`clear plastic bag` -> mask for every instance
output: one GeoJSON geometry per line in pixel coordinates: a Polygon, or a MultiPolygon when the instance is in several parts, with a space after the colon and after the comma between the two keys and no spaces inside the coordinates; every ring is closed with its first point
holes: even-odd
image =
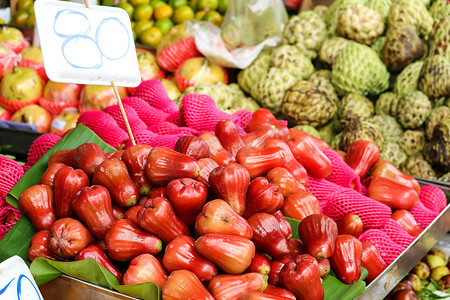
{"type": "Polygon", "coordinates": [[[190,32],[195,38],[196,47],[201,53],[211,61],[222,66],[242,69],[247,67],[258,55],[264,47],[274,47],[280,42],[284,26],[288,20],[288,16],[282,0],[229,0],[228,5],[228,9],[223,22],[220,28],[208,22],[192,20],[186,22],[187,27],[190,32]]]}

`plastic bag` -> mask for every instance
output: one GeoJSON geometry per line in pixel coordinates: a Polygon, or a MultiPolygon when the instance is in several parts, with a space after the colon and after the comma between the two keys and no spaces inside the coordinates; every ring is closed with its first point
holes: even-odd
{"type": "Polygon", "coordinates": [[[282,0],[229,0],[228,9],[223,22],[220,28],[208,22],[192,20],[185,23],[190,33],[194,36],[197,49],[209,60],[225,67],[238,68],[243,69],[250,65],[264,47],[275,47],[281,40],[283,29],[285,24],[288,20],[288,16],[282,0]]]}

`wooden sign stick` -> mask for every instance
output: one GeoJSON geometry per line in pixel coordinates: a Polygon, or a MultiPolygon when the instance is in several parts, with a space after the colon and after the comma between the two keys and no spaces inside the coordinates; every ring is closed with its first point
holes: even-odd
{"type": "Polygon", "coordinates": [[[120,110],[122,114],[123,119],[124,119],[128,134],[130,138],[130,140],[133,146],[137,145],[136,144],[130,125],[125,112],[124,109],[121,99],[116,86],[114,80],[111,80],[111,84],[116,98],[120,108],[120,110]]]}

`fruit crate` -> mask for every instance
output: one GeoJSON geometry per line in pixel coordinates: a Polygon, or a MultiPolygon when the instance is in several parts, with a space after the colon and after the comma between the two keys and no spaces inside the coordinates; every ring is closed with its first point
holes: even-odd
{"type": "Polygon", "coordinates": [[[2,151],[3,154],[7,154],[12,155],[19,161],[26,161],[28,152],[28,150],[35,139],[39,137],[42,133],[34,131],[9,128],[0,128],[0,145],[10,145],[11,147],[2,151]]]}

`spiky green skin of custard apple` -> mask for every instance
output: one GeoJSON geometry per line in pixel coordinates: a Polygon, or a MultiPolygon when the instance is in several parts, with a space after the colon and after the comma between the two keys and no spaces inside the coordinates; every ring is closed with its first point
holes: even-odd
{"type": "Polygon", "coordinates": [[[381,58],[391,72],[397,73],[416,60],[422,57],[424,53],[424,45],[412,26],[405,23],[399,23],[394,26],[389,27],[386,33],[386,39],[381,54],[381,58]]]}
{"type": "Polygon", "coordinates": [[[448,172],[444,174],[438,178],[439,181],[446,182],[450,182],[450,172],[448,172]]]}
{"type": "Polygon", "coordinates": [[[393,89],[393,92],[399,96],[403,96],[417,90],[417,85],[421,69],[422,69],[423,63],[422,61],[417,61],[404,68],[401,72],[396,78],[393,89]]]}
{"type": "Polygon", "coordinates": [[[329,37],[338,35],[337,28],[338,19],[340,11],[347,6],[350,5],[358,3],[365,4],[365,0],[334,0],[329,7],[325,13],[325,21],[328,31],[329,37]]]}
{"type": "Polygon", "coordinates": [[[443,11],[448,7],[447,0],[435,0],[432,4],[429,10],[429,12],[434,19],[435,21],[439,21],[442,17],[442,11],[443,11]]]}
{"type": "Polygon", "coordinates": [[[383,145],[383,149],[380,153],[380,159],[388,161],[395,165],[398,169],[400,165],[406,161],[407,157],[406,153],[403,151],[397,143],[389,141],[385,141],[383,145]]]}
{"type": "Polygon", "coordinates": [[[328,97],[331,100],[337,105],[339,101],[339,99],[332,84],[330,80],[331,76],[331,72],[328,70],[323,69],[325,70],[320,70],[313,73],[309,80],[311,82],[321,91],[325,93],[328,97]]]}
{"type": "Polygon", "coordinates": [[[418,88],[430,98],[449,97],[450,95],[450,61],[443,56],[439,55],[429,56],[425,61],[419,75],[418,84],[418,88]]]}
{"type": "Polygon", "coordinates": [[[320,139],[321,139],[321,135],[318,130],[314,127],[310,125],[297,125],[292,128],[296,128],[308,133],[309,134],[320,139]]]}
{"type": "Polygon", "coordinates": [[[375,124],[380,128],[385,140],[385,142],[392,142],[397,143],[401,137],[403,133],[403,130],[401,126],[396,120],[394,117],[387,115],[375,115],[368,120],[375,124]]]}
{"type": "Polygon", "coordinates": [[[448,15],[443,17],[440,21],[434,24],[432,34],[431,32],[429,46],[429,51],[428,56],[437,55],[442,55],[446,57],[450,62],[450,15],[448,15]]]}
{"type": "Polygon", "coordinates": [[[366,4],[365,4],[367,7],[377,11],[378,12],[379,12],[383,21],[384,22],[385,22],[389,13],[390,7],[392,3],[392,0],[367,0],[366,4]]]}
{"type": "Polygon", "coordinates": [[[196,94],[204,94],[208,95],[215,101],[217,108],[227,113],[231,113],[231,108],[233,105],[234,99],[233,95],[231,91],[226,84],[219,82],[221,83],[214,83],[210,85],[203,84],[193,87],[188,87],[181,95],[178,99],[181,101],[182,97],[186,95],[195,93],[196,94]]]}
{"type": "Polygon", "coordinates": [[[337,53],[346,46],[349,42],[350,41],[342,37],[335,36],[324,41],[321,48],[320,48],[318,56],[319,60],[323,63],[328,67],[330,67],[334,64],[337,53]]]}
{"type": "Polygon", "coordinates": [[[446,5],[445,7],[438,11],[437,15],[436,13],[435,21],[439,21],[441,19],[445,16],[450,15],[450,5],[446,5]]]}
{"type": "Polygon", "coordinates": [[[374,42],[371,46],[372,49],[376,52],[379,57],[381,57],[382,53],[382,50],[384,46],[386,40],[386,36],[382,35],[384,36],[379,36],[374,42]]]}
{"type": "Polygon", "coordinates": [[[319,15],[313,11],[304,11],[290,18],[284,29],[282,40],[283,44],[288,44],[297,46],[308,58],[315,59],[320,48],[327,35],[326,27],[325,23],[319,15]]]}
{"type": "Polygon", "coordinates": [[[434,129],[440,121],[450,118],[450,108],[446,106],[439,106],[441,107],[437,107],[432,110],[430,115],[426,122],[425,130],[425,134],[428,141],[430,141],[432,138],[433,133],[434,129]]]}
{"type": "Polygon", "coordinates": [[[331,148],[331,149],[336,150],[340,150],[342,149],[340,145],[342,136],[343,135],[343,131],[342,131],[338,133],[333,137],[333,138],[329,144],[331,148]]]}
{"type": "Polygon", "coordinates": [[[179,107],[181,107],[181,100],[185,95],[192,94],[203,94],[208,95],[212,98],[215,99],[216,95],[209,85],[204,84],[200,84],[196,86],[191,86],[185,89],[183,93],[179,96],[175,102],[176,102],[179,107]]]}
{"type": "MultiPolygon", "coordinates": [[[[336,135],[337,132],[335,128],[334,123],[332,120],[323,126],[315,128],[319,131],[320,135],[320,138],[329,144],[331,144],[332,141],[336,135]]],[[[339,145],[339,140],[338,143],[339,145]]]]}
{"type": "Polygon", "coordinates": [[[340,122],[340,126],[339,129],[343,129],[347,124],[350,119],[355,118],[362,118],[360,119],[370,118],[374,113],[374,104],[367,98],[361,95],[353,93],[350,93],[342,98],[338,105],[337,116],[340,122]]]}
{"type": "Polygon", "coordinates": [[[400,166],[400,170],[406,174],[412,176],[429,179],[436,179],[436,174],[431,165],[421,156],[412,156],[407,158],[405,162],[400,166]]]}
{"type": "Polygon", "coordinates": [[[325,20],[325,14],[328,9],[328,6],[324,5],[316,5],[313,9],[314,12],[318,14],[321,18],[323,20],[325,20]]]}
{"type": "Polygon", "coordinates": [[[266,74],[270,66],[270,53],[266,52],[261,52],[258,57],[254,60],[250,66],[243,70],[238,73],[237,80],[239,85],[245,92],[250,93],[252,86],[256,84],[259,80],[261,78],[266,74]]]}
{"type": "Polygon", "coordinates": [[[314,66],[311,61],[306,55],[301,52],[299,48],[293,45],[289,45],[285,44],[273,49],[271,55],[271,66],[285,69],[297,78],[297,80],[307,80],[311,75],[315,71],[314,66]]]}
{"type": "Polygon", "coordinates": [[[425,145],[426,141],[425,140],[425,132],[421,130],[406,130],[401,137],[398,143],[403,151],[409,156],[418,156],[422,155],[423,149],[425,145]]]}
{"type": "Polygon", "coordinates": [[[345,95],[349,93],[357,93],[363,95],[369,94],[374,95],[380,94],[389,87],[389,82],[390,74],[384,64],[378,56],[370,47],[355,42],[351,42],[337,53],[335,62],[332,67],[332,82],[336,90],[339,95],[345,95]]]}
{"type": "Polygon", "coordinates": [[[281,109],[282,114],[288,119],[289,124],[304,125],[321,126],[327,123],[332,118],[335,113],[337,108],[335,103],[328,98],[327,94],[320,90],[312,83],[308,81],[299,81],[285,92],[281,109]]]}
{"type": "Polygon", "coordinates": [[[252,86],[251,93],[252,97],[260,103],[262,107],[269,109],[273,114],[277,114],[280,111],[283,100],[284,95],[287,90],[297,82],[296,78],[289,72],[287,70],[273,67],[271,67],[263,77],[259,79],[256,84],[252,86]]]}
{"type": "Polygon", "coordinates": [[[450,172],[450,119],[443,119],[435,126],[432,137],[431,141],[425,145],[423,153],[425,160],[438,170],[444,172],[450,172]]]}
{"type": "Polygon", "coordinates": [[[405,96],[400,97],[398,102],[397,109],[397,119],[404,129],[414,129],[420,127],[426,121],[430,114],[432,109],[431,101],[429,99],[426,95],[419,91],[415,91],[405,96]]]}
{"type": "Polygon", "coordinates": [[[347,125],[343,131],[340,141],[340,147],[343,151],[347,152],[348,148],[353,141],[358,140],[368,140],[377,145],[380,150],[383,148],[384,138],[379,127],[368,120],[364,120],[355,118],[350,120],[347,125]]]}
{"type": "Polygon", "coordinates": [[[389,26],[394,26],[398,23],[404,23],[412,25],[417,33],[428,41],[428,37],[431,32],[434,21],[427,9],[425,5],[419,0],[394,0],[391,5],[387,21],[389,26]]]}
{"type": "Polygon", "coordinates": [[[363,44],[370,45],[376,40],[376,38],[382,34],[384,30],[384,23],[379,12],[371,9],[359,3],[358,3],[344,7],[340,12],[338,18],[337,28],[339,35],[345,38],[356,41],[363,44]]]}
{"type": "Polygon", "coordinates": [[[395,93],[389,92],[383,92],[378,98],[375,104],[375,114],[378,115],[391,115],[391,105],[393,101],[397,102],[397,96],[395,93]]]}
{"type": "Polygon", "coordinates": [[[257,110],[262,107],[252,98],[250,97],[241,98],[241,99],[242,100],[234,102],[228,113],[232,114],[237,111],[240,110],[244,109],[249,110],[253,112],[257,110]]]}

